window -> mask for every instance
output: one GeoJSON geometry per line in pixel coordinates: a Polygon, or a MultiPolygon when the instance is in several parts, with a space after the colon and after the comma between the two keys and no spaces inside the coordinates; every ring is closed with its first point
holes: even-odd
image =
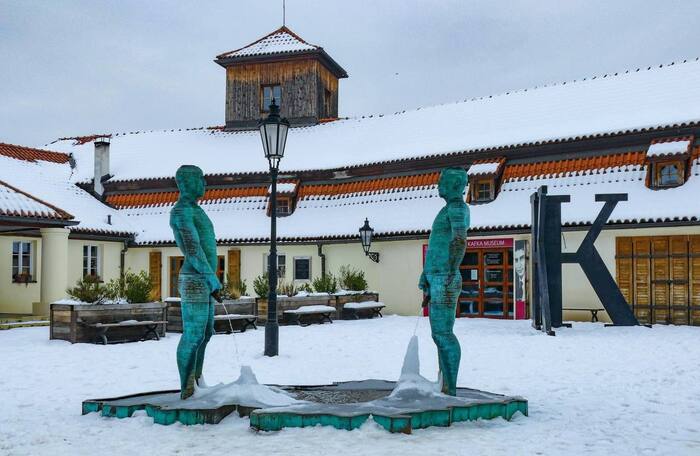
{"type": "Polygon", "coordinates": [[[217,277],[222,285],[224,284],[225,280],[225,258],[222,254],[217,257],[217,268],[216,273],[217,277]]]}
{"type": "Polygon", "coordinates": [[[474,180],[472,184],[471,195],[471,200],[474,202],[486,202],[494,200],[494,180],[489,178],[490,179],[482,179],[474,180]]]}
{"type": "Polygon", "coordinates": [[[332,115],[331,105],[332,103],[332,95],[330,91],[326,89],[324,91],[324,116],[327,117],[331,117],[332,115]]]}
{"type": "Polygon", "coordinates": [[[100,250],[98,245],[83,245],[83,276],[92,276],[100,278],[101,274],[100,250]]]}
{"type": "Polygon", "coordinates": [[[33,280],[33,253],[32,242],[28,241],[13,241],[12,250],[12,278],[13,282],[21,282],[25,283],[33,280]]]}
{"type": "Polygon", "coordinates": [[[294,257],[294,280],[302,280],[307,281],[311,279],[311,257],[294,257]]]}
{"type": "MultiPolygon", "coordinates": [[[[279,280],[285,278],[286,268],[286,254],[278,254],[277,267],[277,274],[279,280]]],[[[264,259],[264,265],[263,272],[266,273],[268,272],[268,260],[269,254],[265,254],[264,259]]]]}
{"type": "Polygon", "coordinates": [[[286,216],[290,214],[290,202],[289,198],[277,198],[277,215],[280,216],[286,216]]]}
{"type": "Polygon", "coordinates": [[[655,172],[654,179],[655,177],[654,187],[675,187],[684,183],[684,163],[681,161],[676,161],[672,162],[663,162],[654,164],[655,172]]]}
{"type": "Polygon", "coordinates": [[[281,85],[266,85],[262,87],[262,97],[261,104],[262,102],[261,111],[264,112],[269,112],[269,107],[273,99],[274,99],[277,105],[281,107],[281,85]]]}

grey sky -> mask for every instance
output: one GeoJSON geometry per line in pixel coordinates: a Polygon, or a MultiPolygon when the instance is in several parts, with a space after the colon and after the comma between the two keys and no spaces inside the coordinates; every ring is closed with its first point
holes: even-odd
{"type": "MultiPolygon", "coordinates": [[[[340,116],[383,113],[617,71],[700,56],[700,29],[696,24],[698,2],[694,0],[558,0],[458,1],[396,0],[287,0],[287,25],[308,42],[322,46],[351,76],[340,83],[340,116]]],[[[220,125],[224,122],[224,70],[212,61],[216,54],[245,45],[281,26],[281,0],[171,1],[60,1],[0,0],[0,141],[37,147],[61,136],[97,133],[220,125]]]]}

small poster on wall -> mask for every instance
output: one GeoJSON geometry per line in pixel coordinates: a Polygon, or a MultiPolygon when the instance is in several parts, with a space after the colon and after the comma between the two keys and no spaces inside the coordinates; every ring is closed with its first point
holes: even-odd
{"type": "Polygon", "coordinates": [[[514,278],[515,306],[515,319],[526,319],[527,299],[527,240],[516,240],[514,243],[514,260],[513,264],[514,278]]]}

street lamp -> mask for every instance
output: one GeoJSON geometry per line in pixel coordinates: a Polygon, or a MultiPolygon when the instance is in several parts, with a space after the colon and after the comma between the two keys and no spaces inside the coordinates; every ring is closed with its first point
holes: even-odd
{"type": "Polygon", "coordinates": [[[265,341],[264,356],[278,356],[279,330],[277,311],[277,261],[276,238],[277,196],[277,178],[280,162],[284,154],[289,122],[284,118],[280,118],[279,109],[273,98],[269,108],[269,114],[267,118],[259,121],[258,125],[263,145],[265,156],[268,160],[271,179],[270,206],[271,229],[270,234],[270,250],[268,262],[268,272],[269,286],[267,319],[265,327],[265,341]]]}
{"type": "Polygon", "coordinates": [[[370,250],[374,229],[370,227],[368,219],[366,219],[363,226],[359,229],[362,246],[366,256],[367,256],[373,261],[377,263],[379,262],[379,252],[371,252],[370,250]]]}

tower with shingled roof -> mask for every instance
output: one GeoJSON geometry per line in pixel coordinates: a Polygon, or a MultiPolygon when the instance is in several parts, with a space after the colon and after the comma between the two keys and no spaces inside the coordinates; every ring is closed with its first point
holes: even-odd
{"type": "Polygon", "coordinates": [[[339,79],[348,77],[346,71],[319,46],[308,43],[286,27],[282,27],[244,47],[218,55],[215,62],[226,69],[226,98],[225,117],[227,130],[242,130],[255,128],[259,119],[265,115],[273,97],[281,108],[281,114],[289,120],[292,125],[313,125],[325,120],[338,118],[338,95],[339,79]]]}

